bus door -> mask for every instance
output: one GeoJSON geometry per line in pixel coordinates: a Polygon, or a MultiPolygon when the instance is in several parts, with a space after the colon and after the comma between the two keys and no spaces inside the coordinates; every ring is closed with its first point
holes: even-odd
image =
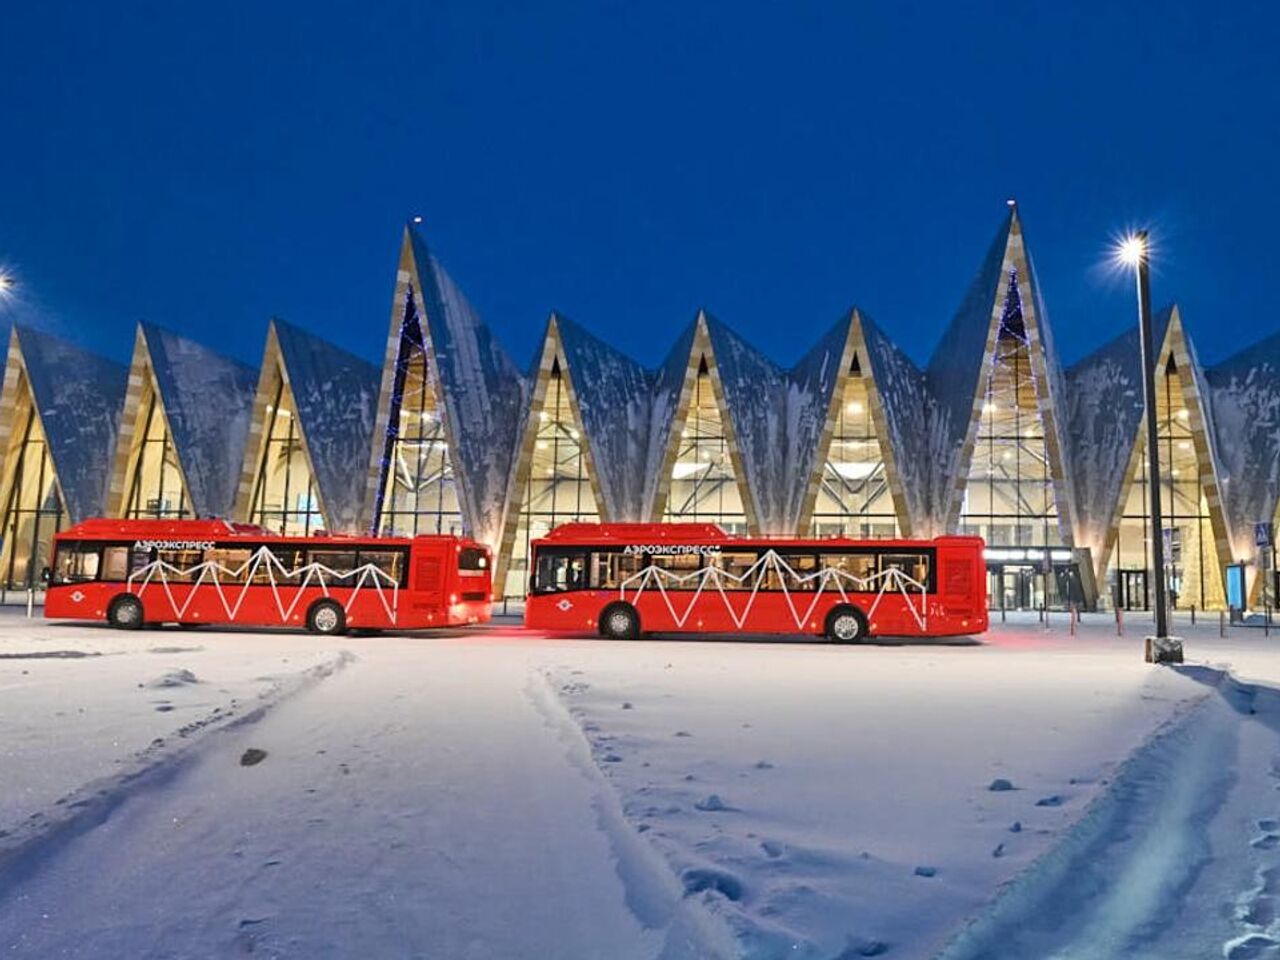
{"type": "Polygon", "coordinates": [[[447,578],[446,554],[453,552],[453,544],[447,540],[433,540],[417,538],[412,543],[411,587],[412,593],[412,609],[433,611],[443,608],[446,602],[447,578]]]}

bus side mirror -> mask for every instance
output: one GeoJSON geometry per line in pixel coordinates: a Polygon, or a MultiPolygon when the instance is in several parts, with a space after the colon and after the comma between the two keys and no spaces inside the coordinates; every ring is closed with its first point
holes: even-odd
{"type": "Polygon", "coordinates": [[[42,582],[47,584],[51,578],[51,570],[49,566],[44,566],[40,572],[40,579],[42,582]]]}

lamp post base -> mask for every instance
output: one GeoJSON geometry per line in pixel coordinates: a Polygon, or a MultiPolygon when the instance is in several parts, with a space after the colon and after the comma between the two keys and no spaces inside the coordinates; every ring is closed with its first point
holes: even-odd
{"type": "Polygon", "coordinates": [[[1162,637],[1147,636],[1145,640],[1145,661],[1149,663],[1183,663],[1183,647],[1181,638],[1173,637],[1162,637]]]}

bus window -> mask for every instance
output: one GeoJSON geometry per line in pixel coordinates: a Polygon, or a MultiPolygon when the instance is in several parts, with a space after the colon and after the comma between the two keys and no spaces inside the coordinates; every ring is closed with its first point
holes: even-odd
{"type": "Polygon", "coordinates": [[[755,576],[749,576],[760,557],[754,552],[721,552],[717,558],[719,567],[725,575],[720,579],[725,590],[750,589],[754,586],[755,576]]]}
{"type": "Polygon", "coordinates": [[[216,564],[217,568],[211,574],[216,575],[218,582],[228,584],[245,583],[248,578],[254,551],[249,548],[216,547],[205,552],[206,563],[216,564]]]}
{"type": "Polygon", "coordinates": [[[925,554],[891,554],[887,553],[880,556],[880,566],[882,572],[894,569],[898,570],[916,583],[927,586],[929,579],[929,556],[925,554]]]}
{"type": "Polygon", "coordinates": [[[579,552],[568,553],[556,551],[539,552],[533,587],[534,592],[557,592],[586,589],[587,585],[586,554],[579,552]]]}
{"type": "Polygon", "coordinates": [[[99,570],[100,558],[98,548],[93,546],[83,546],[79,544],[61,546],[57,553],[57,557],[54,568],[54,583],[74,583],[96,580],[99,570]]]}
{"type": "Polygon", "coordinates": [[[817,557],[811,554],[776,555],[779,562],[776,566],[770,563],[763,588],[770,590],[779,590],[785,587],[789,592],[802,591],[813,591],[817,589],[817,577],[812,575],[817,571],[817,557]]]}
{"type": "Polygon", "coordinates": [[[164,566],[163,571],[168,582],[192,582],[199,576],[199,571],[192,572],[192,568],[199,566],[203,561],[203,554],[201,550],[182,549],[184,550],[159,550],[156,557],[164,566]]]}
{"type": "MultiPolygon", "coordinates": [[[[405,564],[406,556],[403,551],[395,550],[376,551],[372,550],[361,550],[358,557],[359,567],[371,564],[390,578],[390,582],[403,586],[404,582],[405,564]]],[[[378,579],[384,584],[389,581],[378,579]]]]}
{"type": "Polygon", "coordinates": [[[154,548],[146,548],[142,549],[134,548],[130,553],[129,576],[133,577],[142,572],[145,568],[156,560],[158,555],[154,548]]]}
{"type": "Polygon", "coordinates": [[[124,581],[128,575],[130,547],[118,545],[105,547],[103,551],[103,560],[101,568],[101,579],[108,581],[124,581]]]}
{"type": "Polygon", "coordinates": [[[459,571],[464,575],[472,575],[481,574],[488,568],[488,558],[484,549],[473,547],[464,547],[459,551],[458,562],[459,571]]]}
{"type": "Polygon", "coordinates": [[[355,551],[330,551],[312,550],[309,555],[308,560],[309,564],[316,564],[326,568],[338,574],[343,574],[355,569],[358,565],[355,551]]]}
{"type": "Polygon", "coordinates": [[[642,571],[645,565],[643,556],[636,554],[627,554],[620,552],[597,552],[592,554],[592,572],[591,583],[592,587],[602,589],[620,589],[625,584],[632,586],[638,584],[638,580],[627,583],[642,571]]]}
{"type": "Polygon", "coordinates": [[[823,554],[820,559],[823,568],[839,571],[840,582],[846,591],[862,592],[878,590],[878,582],[873,580],[877,572],[876,556],[872,553],[823,554]]]}
{"type": "Polygon", "coordinates": [[[683,554],[656,555],[649,557],[649,564],[668,573],[662,580],[665,590],[696,590],[701,580],[696,574],[706,563],[706,558],[697,553],[681,553],[683,554]]]}

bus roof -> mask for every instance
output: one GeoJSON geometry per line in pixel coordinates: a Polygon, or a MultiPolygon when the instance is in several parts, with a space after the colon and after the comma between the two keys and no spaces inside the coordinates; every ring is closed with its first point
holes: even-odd
{"type": "Polygon", "coordinates": [[[566,545],[649,544],[708,545],[714,544],[767,545],[775,547],[853,546],[900,547],[908,548],[936,542],[970,542],[981,547],[983,540],[975,536],[944,536],[930,540],[895,538],[860,539],[840,536],[814,537],[736,535],[728,533],[714,523],[591,523],[575,522],[560,525],[535,543],[566,545]]]}
{"type": "MultiPolygon", "coordinates": [[[[409,543],[412,538],[351,535],[317,532],[309,536],[289,536],[276,533],[254,524],[234,522],[221,519],[140,519],[92,518],[74,525],[59,533],[58,538],[66,540],[138,540],[209,541],[296,542],[317,543],[332,542],[355,545],[368,544],[409,543]]],[[[424,538],[472,542],[468,538],[451,535],[424,535],[424,538]]]]}

